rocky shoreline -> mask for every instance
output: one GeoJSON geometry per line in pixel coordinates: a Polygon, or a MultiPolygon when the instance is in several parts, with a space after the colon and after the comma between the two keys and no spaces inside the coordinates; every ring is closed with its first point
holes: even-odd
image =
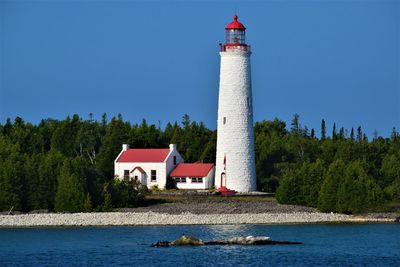
{"type": "Polygon", "coordinates": [[[156,225],[216,225],[239,224],[296,224],[319,223],[385,223],[396,222],[396,218],[381,218],[365,216],[356,216],[330,213],[310,212],[274,213],[262,213],[254,214],[250,213],[234,214],[197,214],[189,213],[173,214],[150,212],[113,212],[71,213],[24,214],[16,215],[0,215],[0,227],[41,227],[50,226],[54,227],[69,226],[133,226],[156,225]]]}

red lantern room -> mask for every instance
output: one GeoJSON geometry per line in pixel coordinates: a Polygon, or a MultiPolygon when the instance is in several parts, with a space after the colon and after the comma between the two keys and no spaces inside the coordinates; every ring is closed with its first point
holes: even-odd
{"type": "Polygon", "coordinates": [[[221,50],[222,51],[235,51],[239,50],[246,51],[250,51],[250,46],[248,46],[245,42],[245,33],[246,29],[244,25],[238,21],[238,17],[236,14],[233,18],[234,20],[226,26],[226,43],[224,44],[220,44],[221,50]]]}

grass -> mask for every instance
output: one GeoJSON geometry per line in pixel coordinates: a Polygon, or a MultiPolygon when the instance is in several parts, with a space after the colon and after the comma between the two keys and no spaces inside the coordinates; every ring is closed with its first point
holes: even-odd
{"type": "Polygon", "coordinates": [[[381,213],[379,212],[386,213],[393,213],[398,215],[399,217],[400,215],[400,200],[396,200],[398,201],[392,201],[386,202],[378,206],[371,208],[367,210],[367,213],[381,213]]]}
{"type": "Polygon", "coordinates": [[[167,203],[179,202],[177,203],[188,202],[192,202],[196,203],[205,202],[235,202],[233,201],[242,202],[276,202],[276,199],[274,197],[256,196],[232,196],[226,197],[218,196],[212,195],[214,196],[202,196],[180,195],[161,195],[153,194],[146,197],[146,200],[157,202],[158,201],[162,203],[169,202],[167,203]]]}

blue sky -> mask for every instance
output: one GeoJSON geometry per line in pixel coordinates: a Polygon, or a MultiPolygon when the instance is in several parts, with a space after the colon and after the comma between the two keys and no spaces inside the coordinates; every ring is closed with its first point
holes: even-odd
{"type": "Polygon", "coordinates": [[[124,119],[136,123],[145,118],[151,123],[180,122],[183,114],[188,113],[194,121],[203,121],[211,130],[216,128],[219,69],[218,43],[224,41],[224,27],[231,21],[236,9],[240,20],[247,28],[247,40],[252,46],[252,72],[255,121],[268,120],[277,117],[289,123],[294,113],[298,113],[302,124],[319,131],[321,119],[326,119],[329,131],[334,122],[346,128],[361,126],[370,137],[375,128],[380,135],[388,136],[393,126],[400,128],[400,1],[246,1],[241,2],[221,1],[160,2],[156,1],[14,1],[1,0],[0,5],[0,122],[4,123],[7,117],[20,116],[27,121],[37,123],[43,118],[62,119],[75,113],[85,118],[92,112],[98,120],[105,111],[109,117],[122,113],[124,119]]]}

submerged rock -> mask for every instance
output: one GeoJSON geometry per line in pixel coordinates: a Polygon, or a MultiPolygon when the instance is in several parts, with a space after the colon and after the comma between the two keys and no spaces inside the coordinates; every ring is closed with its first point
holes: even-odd
{"type": "Polygon", "coordinates": [[[153,247],[159,247],[182,246],[191,246],[214,245],[288,245],[303,244],[302,242],[282,241],[275,241],[270,239],[270,237],[262,236],[235,237],[228,239],[217,240],[205,241],[205,242],[200,239],[193,237],[183,235],[178,239],[172,242],[166,241],[159,241],[151,245],[153,247]]]}
{"type": "Polygon", "coordinates": [[[180,238],[170,243],[170,246],[195,246],[204,245],[205,243],[201,240],[197,238],[189,236],[183,235],[180,238]]]}

